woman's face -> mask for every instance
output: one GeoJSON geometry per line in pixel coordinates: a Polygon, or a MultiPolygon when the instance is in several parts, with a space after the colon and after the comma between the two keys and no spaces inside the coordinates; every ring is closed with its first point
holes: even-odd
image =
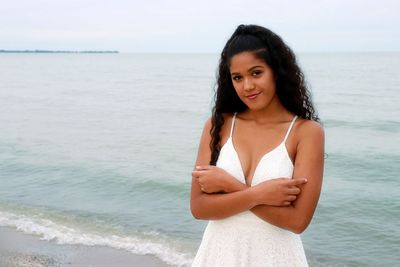
{"type": "Polygon", "coordinates": [[[230,70],[232,82],[236,92],[240,99],[246,104],[249,109],[256,110],[266,109],[279,100],[276,93],[274,74],[271,68],[266,64],[264,60],[258,58],[251,52],[243,52],[233,56],[230,61],[230,70]]]}

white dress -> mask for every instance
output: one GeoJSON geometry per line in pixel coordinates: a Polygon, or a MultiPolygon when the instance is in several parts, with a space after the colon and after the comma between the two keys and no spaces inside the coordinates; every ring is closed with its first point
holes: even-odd
{"type": "MultiPolygon", "coordinates": [[[[220,220],[213,220],[209,221],[204,233],[201,244],[191,267],[203,266],[201,267],[265,267],[301,267],[308,266],[302,243],[299,235],[275,226],[261,219],[250,211],[246,211],[220,220]]],[[[285,143],[297,116],[295,116],[291,123],[281,144],[263,156],[256,167],[252,181],[252,186],[264,181],[275,178],[286,177],[292,177],[294,167],[288,154],[285,143]]],[[[219,157],[216,165],[228,172],[240,181],[245,183],[245,179],[238,155],[233,145],[232,136],[236,114],[232,118],[232,124],[230,132],[230,136],[221,149],[219,157]]]]}

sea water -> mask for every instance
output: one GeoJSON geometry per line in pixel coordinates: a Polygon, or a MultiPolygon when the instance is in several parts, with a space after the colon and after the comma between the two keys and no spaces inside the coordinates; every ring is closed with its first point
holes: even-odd
{"type": "MultiPolygon", "coordinates": [[[[126,250],[138,254],[153,254],[168,263],[178,266],[189,266],[199,245],[206,222],[193,219],[189,206],[191,175],[204,122],[210,116],[218,59],[217,54],[0,54],[0,226],[6,226],[64,244],[103,245],[126,250]]],[[[326,134],[326,152],[324,181],[320,201],[311,225],[301,237],[311,266],[392,266],[400,261],[400,196],[398,176],[400,172],[400,91],[400,53],[310,53],[298,55],[326,134]]]]}

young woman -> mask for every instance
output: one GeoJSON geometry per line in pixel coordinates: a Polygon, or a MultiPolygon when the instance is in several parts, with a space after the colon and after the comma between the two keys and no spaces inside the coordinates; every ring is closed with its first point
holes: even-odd
{"type": "Polygon", "coordinates": [[[192,266],[220,267],[227,266],[259,267],[264,266],[308,266],[299,234],[305,230],[311,220],[319,198],[322,183],[324,154],[324,133],[311,101],[310,94],[305,85],[303,75],[296,62],[294,54],[281,38],[266,28],[254,25],[240,25],[229,39],[222,52],[219,65],[218,82],[212,116],[205,124],[199,147],[195,170],[192,173],[191,210],[194,218],[209,220],[199,249],[192,266]]]}

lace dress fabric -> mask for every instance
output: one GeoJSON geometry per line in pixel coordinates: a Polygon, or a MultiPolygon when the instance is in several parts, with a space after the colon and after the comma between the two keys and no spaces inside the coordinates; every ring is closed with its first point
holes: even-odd
{"type": "MultiPolygon", "coordinates": [[[[301,267],[308,266],[301,239],[299,235],[272,225],[256,216],[250,211],[246,211],[227,218],[219,220],[210,220],[206,228],[201,243],[196,256],[192,264],[192,267],[279,267],[301,267]]],[[[286,140],[297,117],[295,117],[290,125],[283,142],[262,157],[256,168],[252,181],[252,186],[267,180],[282,177],[292,177],[294,167],[288,154],[285,144],[286,140]]],[[[232,134],[236,113],[232,121],[230,137],[221,149],[219,157],[216,165],[225,170],[241,182],[245,183],[245,179],[239,157],[234,147],[232,140],[232,134]]]]}

